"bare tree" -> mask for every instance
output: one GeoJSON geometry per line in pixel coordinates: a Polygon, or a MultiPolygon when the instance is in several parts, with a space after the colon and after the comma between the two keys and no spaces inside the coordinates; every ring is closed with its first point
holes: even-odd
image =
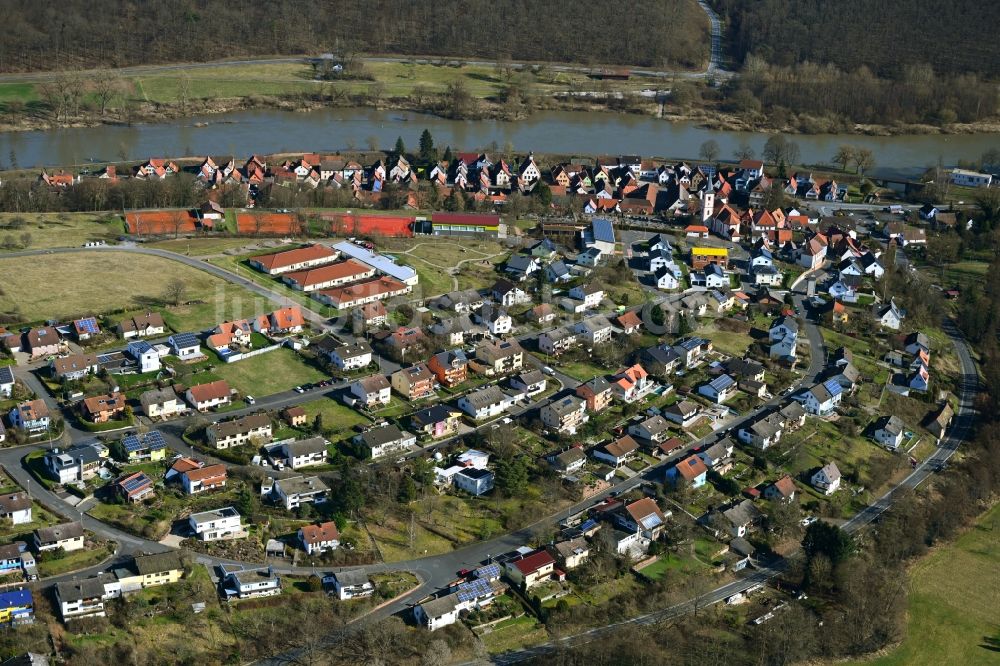
{"type": "Polygon", "coordinates": [[[740,160],[753,160],[756,154],[754,150],[746,139],[742,139],[734,154],[735,157],[740,160]]]}
{"type": "Polygon", "coordinates": [[[178,238],[180,230],[184,225],[188,218],[187,211],[173,211],[170,216],[170,221],[174,231],[174,235],[175,239],[178,238]]]}
{"type": "Polygon", "coordinates": [[[832,159],[833,163],[840,165],[842,171],[846,171],[848,165],[854,162],[857,152],[855,147],[846,144],[840,146],[832,159]]]}
{"type": "Polygon", "coordinates": [[[187,289],[186,283],[179,278],[174,278],[168,282],[164,290],[163,299],[177,306],[183,299],[187,289]]]}
{"type": "Polygon", "coordinates": [[[703,159],[709,162],[713,162],[718,159],[720,152],[719,145],[713,138],[702,143],[699,150],[699,156],[703,159]]]}
{"type": "Polygon", "coordinates": [[[863,174],[875,166],[875,160],[873,152],[867,148],[859,148],[854,155],[854,162],[857,168],[857,174],[863,174]]]}
{"type": "Polygon", "coordinates": [[[123,89],[121,76],[116,70],[99,70],[93,76],[90,81],[90,87],[96,99],[99,106],[101,117],[105,116],[109,105],[116,95],[118,95],[123,89]]]}

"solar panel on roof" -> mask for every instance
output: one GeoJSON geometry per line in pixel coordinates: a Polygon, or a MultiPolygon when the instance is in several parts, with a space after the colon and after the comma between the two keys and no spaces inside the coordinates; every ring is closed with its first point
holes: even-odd
{"type": "Polygon", "coordinates": [[[500,567],[496,564],[491,564],[478,568],[475,572],[476,577],[480,579],[486,579],[495,578],[500,576],[500,567]]]}
{"type": "Polygon", "coordinates": [[[122,443],[126,451],[130,452],[139,450],[141,448],[141,444],[137,436],[133,435],[128,435],[123,439],[122,443]]]}
{"type": "Polygon", "coordinates": [[[100,332],[95,318],[85,318],[76,321],[75,324],[80,331],[88,333],[95,333],[100,332]]]}
{"type": "Polygon", "coordinates": [[[838,395],[843,391],[840,385],[835,379],[831,379],[824,382],[824,385],[831,395],[838,395]]]}
{"type": "Polygon", "coordinates": [[[651,529],[661,524],[662,522],[657,514],[651,514],[641,519],[642,526],[646,529],[651,529]]]}
{"type": "Polygon", "coordinates": [[[151,483],[148,477],[142,474],[140,476],[129,479],[121,485],[126,492],[131,493],[151,483]]]}
{"type": "Polygon", "coordinates": [[[592,519],[588,519],[579,526],[579,531],[587,531],[597,526],[597,522],[592,519]]]}

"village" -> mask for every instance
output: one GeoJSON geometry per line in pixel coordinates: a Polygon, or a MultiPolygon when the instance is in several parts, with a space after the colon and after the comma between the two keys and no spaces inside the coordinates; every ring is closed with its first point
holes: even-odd
{"type": "MultiPolygon", "coordinates": [[[[357,612],[398,612],[430,631],[461,624],[499,651],[540,639],[546,619],[578,604],[599,605],[665,580],[737,581],[787,553],[816,520],[844,526],[938,449],[960,402],[962,366],[941,324],[912,311],[905,285],[932,237],[964,225],[960,212],[896,202],[890,188],[863,188],[747,158],[728,166],[619,157],[541,166],[530,153],[515,164],[478,152],[412,162],[400,151],[366,166],[356,160],[315,154],[273,163],[266,159],[149,160],[120,175],[114,165],[88,174],[42,173],[39,185],[67,198],[128,180],[165,182],[184,176],[199,184],[205,202],[191,208],[127,209],[112,236],[73,249],[94,256],[155,251],[255,292],[250,311],[216,306],[219,319],[180,317],[185,285],[160,303],[9,323],[0,339],[8,364],[0,368],[6,484],[0,497],[2,573],[23,584],[0,594],[0,622],[27,625],[40,605],[47,621],[72,623],[121,611],[111,600],[148,595],[147,589],[201,580],[194,612],[258,597],[288,597],[298,588],[361,604],[357,612]],[[297,196],[320,189],[343,193],[355,208],[299,207],[297,196]],[[192,247],[224,240],[232,246],[203,260],[188,256],[192,247]],[[512,543],[509,533],[529,528],[535,537],[512,543]],[[119,531],[140,545],[115,549],[119,531]],[[274,206],[290,191],[289,208],[274,206]]],[[[724,599],[757,620],[743,590],[724,599]]],[[[941,298],[956,299],[963,286],[940,284],[941,298]]],[[[957,172],[955,184],[991,186],[957,172]]]]}

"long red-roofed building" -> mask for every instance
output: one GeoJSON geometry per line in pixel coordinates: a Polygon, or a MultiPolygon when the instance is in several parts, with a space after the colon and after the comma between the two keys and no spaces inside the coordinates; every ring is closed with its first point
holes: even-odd
{"type": "Polygon", "coordinates": [[[345,285],[360,280],[375,276],[375,268],[368,265],[352,259],[342,262],[290,273],[283,275],[282,280],[294,289],[307,292],[345,285]]]}
{"type": "Polygon", "coordinates": [[[249,262],[251,266],[260,271],[273,275],[294,271],[298,271],[333,262],[338,257],[339,253],[328,246],[320,244],[315,244],[300,248],[250,258],[249,262]]]}
{"type": "Polygon", "coordinates": [[[346,309],[408,293],[411,287],[395,279],[386,276],[382,276],[376,279],[339,288],[320,291],[317,298],[326,304],[339,309],[346,309]]]}

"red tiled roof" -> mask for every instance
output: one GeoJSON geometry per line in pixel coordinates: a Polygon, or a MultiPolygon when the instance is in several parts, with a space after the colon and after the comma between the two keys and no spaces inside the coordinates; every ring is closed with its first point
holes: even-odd
{"type": "Polygon", "coordinates": [[[680,462],[676,465],[679,474],[688,481],[691,481],[703,474],[707,473],[707,468],[699,456],[695,455],[691,455],[680,462]]]}
{"type": "Polygon", "coordinates": [[[209,383],[192,386],[188,389],[196,403],[199,403],[230,396],[230,388],[228,384],[225,380],[218,380],[213,382],[209,383]]]}
{"type": "Polygon", "coordinates": [[[372,268],[351,258],[342,262],[289,273],[285,275],[286,279],[295,282],[304,287],[327,282],[332,280],[353,279],[372,272],[372,268]]]}
{"type": "Polygon", "coordinates": [[[526,576],[536,572],[547,565],[554,565],[556,560],[545,550],[540,550],[519,560],[514,563],[516,568],[521,572],[521,574],[526,576]]]}
{"type": "Polygon", "coordinates": [[[306,261],[328,258],[335,259],[338,254],[328,246],[320,244],[316,244],[301,248],[252,258],[268,271],[306,261]]]}
{"type": "Polygon", "coordinates": [[[308,544],[312,544],[335,540],[339,540],[339,532],[335,522],[330,521],[315,525],[306,525],[301,528],[302,532],[302,541],[308,544]]]}

